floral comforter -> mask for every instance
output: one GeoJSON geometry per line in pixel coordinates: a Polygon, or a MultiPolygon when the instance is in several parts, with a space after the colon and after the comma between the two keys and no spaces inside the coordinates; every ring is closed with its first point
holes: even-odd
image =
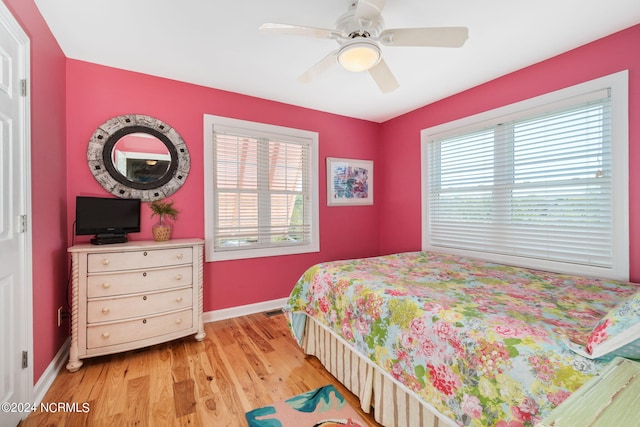
{"type": "Polygon", "coordinates": [[[638,284],[557,274],[502,265],[437,253],[413,252],[379,257],[322,263],[308,269],[295,286],[285,309],[295,336],[302,337],[297,327],[306,315],[314,317],[337,333],[388,373],[442,413],[461,425],[513,427],[534,425],[603,367],[608,361],[587,359],[572,352],[562,341],[565,336],[576,342],[584,342],[599,319],[620,300],[638,291],[638,284]]]}

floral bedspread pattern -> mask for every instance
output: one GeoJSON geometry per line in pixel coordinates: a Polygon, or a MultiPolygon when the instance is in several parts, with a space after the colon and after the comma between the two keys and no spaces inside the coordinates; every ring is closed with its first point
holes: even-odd
{"type": "Polygon", "coordinates": [[[308,269],[293,289],[285,310],[292,328],[305,314],[316,318],[336,332],[379,366],[445,415],[461,425],[510,427],[533,426],[605,365],[607,360],[590,360],[574,353],[563,344],[563,336],[584,344],[595,325],[617,302],[639,290],[638,284],[557,274],[502,265],[450,255],[427,252],[411,252],[379,257],[322,263],[308,269]]]}

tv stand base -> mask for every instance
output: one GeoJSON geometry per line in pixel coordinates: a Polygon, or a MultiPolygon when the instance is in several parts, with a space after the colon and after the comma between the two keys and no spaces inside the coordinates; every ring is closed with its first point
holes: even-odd
{"type": "Polygon", "coordinates": [[[127,243],[128,239],[126,234],[110,234],[106,235],[97,235],[90,240],[91,244],[98,245],[110,244],[123,243],[127,243]]]}

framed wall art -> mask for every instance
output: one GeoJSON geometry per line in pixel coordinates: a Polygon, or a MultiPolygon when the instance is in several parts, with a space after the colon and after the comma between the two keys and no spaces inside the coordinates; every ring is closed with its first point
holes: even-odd
{"type": "Polygon", "coordinates": [[[332,206],[357,205],[373,205],[373,184],[374,180],[373,171],[373,161],[327,157],[327,205],[332,206]]]}

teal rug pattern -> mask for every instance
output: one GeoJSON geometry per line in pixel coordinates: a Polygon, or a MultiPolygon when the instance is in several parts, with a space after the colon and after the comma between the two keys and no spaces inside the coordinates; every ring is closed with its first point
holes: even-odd
{"type": "Polygon", "coordinates": [[[298,395],[271,405],[251,410],[245,414],[249,427],[340,427],[344,426],[355,427],[366,427],[367,425],[334,386],[330,384],[298,395]]]}

